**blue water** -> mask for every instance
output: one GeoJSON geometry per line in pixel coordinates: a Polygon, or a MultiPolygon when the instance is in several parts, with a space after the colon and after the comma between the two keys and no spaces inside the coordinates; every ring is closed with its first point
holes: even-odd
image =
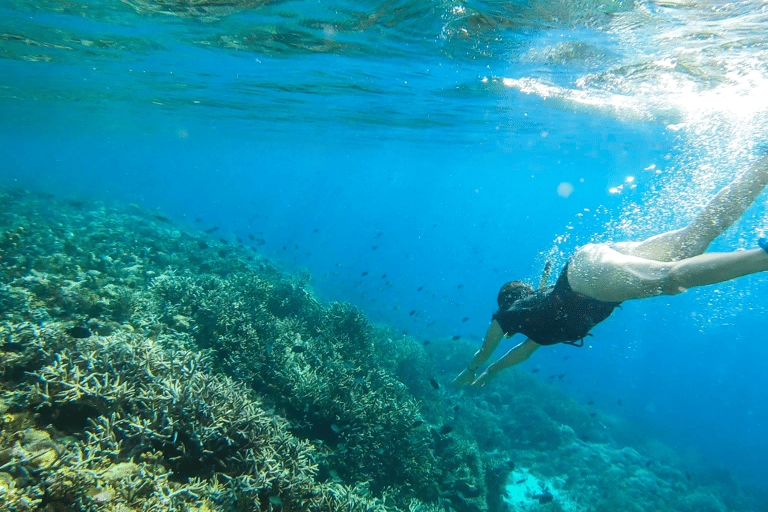
{"type": "MultiPolygon", "coordinates": [[[[514,278],[535,282],[548,259],[560,270],[572,248],[592,240],[637,239],[680,226],[719,188],[753,160],[768,131],[768,10],[763,2],[610,3],[526,2],[411,2],[243,3],[243,9],[186,7],[181,3],[78,1],[63,3],[13,0],[0,6],[0,184],[47,191],[62,197],[135,203],[232,240],[253,235],[266,241],[259,249],[293,272],[308,271],[319,297],[358,304],[375,322],[393,325],[420,339],[475,338],[479,344],[490,319],[499,285],[514,278]]],[[[768,416],[765,331],[767,275],[758,275],[676,296],[629,303],[596,328],[584,349],[560,346],[539,351],[521,370],[542,369],[537,375],[566,374],[557,386],[673,446],[684,460],[726,468],[747,484],[762,486],[768,481],[768,416]]],[[[712,246],[712,250],[751,248],[768,227],[765,193],[738,223],[712,246]]]]}

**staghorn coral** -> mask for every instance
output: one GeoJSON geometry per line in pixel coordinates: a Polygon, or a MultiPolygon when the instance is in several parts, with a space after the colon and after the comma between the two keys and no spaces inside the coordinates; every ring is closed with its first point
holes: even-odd
{"type": "Polygon", "coordinates": [[[3,493],[18,496],[19,510],[25,510],[23,502],[37,507],[49,502],[84,510],[104,510],[103,506],[141,507],[145,510],[201,510],[212,505],[270,510],[278,502],[286,510],[309,510],[316,506],[332,510],[379,510],[377,503],[345,486],[317,484],[314,448],[287,432],[287,422],[266,412],[245,386],[209,372],[207,358],[198,353],[162,349],[158,344],[139,335],[122,333],[109,337],[90,337],[71,342],[64,333],[52,328],[36,332],[29,326],[17,328],[38,341],[33,345],[50,359],[31,374],[32,380],[25,392],[26,409],[35,409],[37,423],[70,435],[68,444],[52,440],[48,433],[31,429],[0,437],[0,472],[7,471],[13,483],[3,486],[3,493]]]}

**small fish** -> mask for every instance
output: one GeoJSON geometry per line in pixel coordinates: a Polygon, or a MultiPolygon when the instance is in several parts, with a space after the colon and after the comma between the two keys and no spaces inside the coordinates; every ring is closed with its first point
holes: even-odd
{"type": "Polygon", "coordinates": [[[454,412],[457,412],[459,409],[459,405],[455,405],[453,408],[454,412]]]}
{"type": "Polygon", "coordinates": [[[461,336],[459,335],[454,335],[451,339],[455,341],[461,338],[461,336]]]}
{"type": "Polygon", "coordinates": [[[417,291],[421,291],[423,290],[423,286],[419,286],[421,287],[418,287],[417,291]]]}
{"type": "Polygon", "coordinates": [[[219,227],[217,226],[203,231],[206,232],[204,233],[210,234],[215,232],[219,230],[219,227]]]}
{"type": "Polygon", "coordinates": [[[428,327],[429,327],[435,324],[437,322],[434,320],[429,322],[425,325],[428,327]]]}
{"type": "Polygon", "coordinates": [[[462,320],[462,322],[466,322],[470,319],[467,317],[463,317],[462,320]]]}
{"type": "Polygon", "coordinates": [[[291,350],[295,353],[302,353],[306,351],[306,347],[305,347],[301,345],[294,345],[291,350]]]}
{"type": "Polygon", "coordinates": [[[521,484],[527,481],[526,480],[525,478],[522,479],[518,480],[514,483],[519,484],[521,484]]]}
{"type": "Polygon", "coordinates": [[[315,228],[313,232],[316,233],[319,231],[319,228],[315,228]]]}
{"type": "Polygon", "coordinates": [[[378,249],[378,246],[372,246],[371,249],[374,250],[378,249]]]}
{"type": "Polygon", "coordinates": [[[361,276],[367,276],[368,274],[368,272],[366,271],[364,272],[363,273],[362,271],[361,276]]]}
{"type": "Polygon", "coordinates": [[[13,342],[6,342],[0,346],[0,351],[7,352],[12,352],[17,353],[24,352],[24,347],[21,343],[13,342]]]}
{"type": "Polygon", "coordinates": [[[653,461],[651,460],[650,460],[646,462],[645,467],[647,468],[651,465],[653,461]]]}
{"type": "Polygon", "coordinates": [[[256,238],[253,234],[249,234],[247,235],[249,240],[254,241],[256,240],[256,238]]]}
{"type": "Polygon", "coordinates": [[[563,379],[565,375],[564,374],[560,374],[559,376],[558,374],[558,379],[563,379]]]}
{"type": "Polygon", "coordinates": [[[535,368],[530,372],[535,373],[539,372],[539,369],[537,368],[535,368]]]}
{"type": "Polygon", "coordinates": [[[385,279],[387,276],[387,274],[382,274],[381,277],[381,279],[385,279]]]}
{"type": "Polygon", "coordinates": [[[382,232],[378,232],[377,235],[376,234],[374,238],[377,238],[383,235],[383,233],[382,232]]]}
{"type": "Polygon", "coordinates": [[[595,414],[597,413],[593,412],[589,414],[590,417],[594,417],[597,415],[595,414]]]}
{"type": "Polygon", "coordinates": [[[451,432],[452,432],[453,428],[452,426],[446,424],[441,427],[439,431],[440,435],[445,435],[451,432]]]}
{"type": "Polygon", "coordinates": [[[595,402],[592,400],[591,400],[587,402],[587,405],[594,405],[595,402]]]}
{"type": "Polygon", "coordinates": [[[415,310],[411,310],[413,311],[410,311],[409,315],[412,316],[417,312],[415,310]]]}
{"type": "Polygon", "coordinates": [[[422,420],[417,420],[412,424],[412,428],[416,428],[424,424],[424,421],[422,420]]]}
{"type": "Polygon", "coordinates": [[[549,379],[554,379],[555,375],[551,375],[550,374],[549,379]]]}
{"type": "Polygon", "coordinates": [[[423,345],[425,346],[430,344],[430,340],[424,340],[423,345]]]}
{"type": "Polygon", "coordinates": [[[622,401],[623,400],[619,399],[618,398],[617,403],[618,406],[622,406],[623,404],[622,405],[622,401]]]}
{"type": "Polygon", "coordinates": [[[569,356],[563,356],[565,357],[562,359],[567,360],[569,359],[569,356]]]}
{"type": "Polygon", "coordinates": [[[546,491],[544,493],[535,495],[532,498],[538,500],[540,504],[544,504],[552,502],[554,499],[554,497],[550,492],[546,491]]]}
{"type": "Polygon", "coordinates": [[[76,326],[66,330],[66,333],[73,338],[80,339],[89,338],[92,334],[90,330],[84,327],[80,326],[76,326]]]}
{"type": "Polygon", "coordinates": [[[457,284],[457,289],[459,289],[463,288],[463,284],[459,284],[458,286],[457,284]]]}
{"type": "Polygon", "coordinates": [[[434,389],[439,389],[440,387],[439,383],[433,378],[429,380],[429,382],[434,389]]]}
{"type": "Polygon", "coordinates": [[[691,479],[691,477],[688,471],[686,471],[685,474],[687,480],[690,481],[691,479]]]}
{"type": "Polygon", "coordinates": [[[331,424],[330,427],[332,431],[338,434],[342,430],[335,424],[331,424]]]}

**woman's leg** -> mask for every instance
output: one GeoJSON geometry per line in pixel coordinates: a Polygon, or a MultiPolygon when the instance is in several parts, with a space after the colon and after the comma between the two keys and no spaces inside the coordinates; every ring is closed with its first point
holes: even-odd
{"type": "Polygon", "coordinates": [[[768,154],[765,154],[753,165],[729,184],[719,191],[697,215],[689,225],[683,228],[653,236],[641,242],[623,242],[612,244],[613,248],[623,254],[659,261],[676,261],[703,254],[714,239],[718,237],[742,215],[768,185],[768,154]]]}
{"type": "Polygon", "coordinates": [[[761,249],[723,253],[708,253],[674,262],[664,262],[620,253],[607,244],[591,244],[579,249],[569,263],[567,270],[568,283],[575,292],[594,299],[607,302],[618,302],[661,295],[676,295],[690,288],[722,282],[753,273],[768,271],[768,251],[761,249]]]}

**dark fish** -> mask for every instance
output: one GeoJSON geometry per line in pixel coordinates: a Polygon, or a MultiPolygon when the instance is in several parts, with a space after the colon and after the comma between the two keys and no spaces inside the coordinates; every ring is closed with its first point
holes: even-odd
{"type": "Polygon", "coordinates": [[[67,329],[66,333],[73,338],[80,339],[87,338],[91,336],[91,331],[84,327],[80,326],[76,326],[69,329],[67,329]]]}
{"type": "Polygon", "coordinates": [[[387,275],[386,274],[382,274],[381,279],[385,279],[387,275]]]}
{"type": "Polygon", "coordinates": [[[203,241],[198,241],[198,245],[200,249],[206,249],[209,247],[207,243],[203,241]]]}
{"type": "Polygon", "coordinates": [[[361,275],[362,276],[367,276],[368,274],[367,270],[366,272],[362,272],[361,275]]]}
{"type": "Polygon", "coordinates": [[[412,424],[412,428],[415,428],[420,426],[424,424],[424,421],[422,420],[417,420],[412,424]]]}
{"type": "Polygon", "coordinates": [[[589,414],[590,417],[594,417],[597,415],[595,414],[597,413],[593,412],[589,414]]]}
{"type": "Polygon", "coordinates": [[[294,345],[291,350],[295,353],[302,353],[306,351],[306,347],[305,347],[301,345],[294,345]]]}
{"type": "Polygon", "coordinates": [[[257,238],[252,234],[248,234],[248,238],[252,241],[253,241],[257,238]]]}
{"type": "MultiPolygon", "coordinates": [[[[265,245],[266,242],[264,238],[258,238],[255,240],[256,244],[260,246],[265,245]]],[[[285,247],[284,248],[285,250],[285,247]]]]}
{"type": "Polygon", "coordinates": [[[382,232],[378,232],[376,236],[373,238],[377,238],[383,235],[383,233],[382,232]]]}
{"type": "Polygon", "coordinates": [[[379,247],[377,246],[372,246],[371,249],[373,250],[375,250],[379,247]]]}
{"type": "Polygon", "coordinates": [[[527,481],[526,480],[525,478],[523,479],[521,479],[515,482],[517,484],[521,484],[527,481]]]}
{"type": "Polygon", "coordinates": [[[459,289],[463,288],[463,284],[459,284],[458,286],[457,284],[457,289],[459,289]]]}
{"type": "Polygon", "coordinates": [[[0,351],[7,352],[12,352],[19,353],[24,351],[24,347],[22,344],[14,342],[6,342],[0,346],[0,351]]]}
{"type": "Polygon", "coordinates": [[[194,222],[198,223],[203,221],[199,218],[195,218],[194,221],[194,222]]]}
{"type": "Polygon", "coordinates": [[[554,379],[555,375],[551,375],[550,374],[549,379],[554,379]]]}
{"type": "Polygon", "coordinates": [[[434,378],[429,381],[432,387],[437,390],[438,389],[440,388],[440,385],[434,378]]]}
{"type": "Polygon", "coordinates": [[[171,222],[169,218],[164,215],[160,214],[153,214],[153,217],[160,222],[169,223],[171,222]]]}
{"type": "Polygon", "coordinates": [[[236,241],[240,244],[244,243],[243,242],[243,241],[240,237],[236,237],[236,241]]]}
{"type": "Polygon", "coordinates": [[[536,373],[540,371],[539,370],[538,368],[534,368],[533,370],[532,368],[532,373],[536,373]]]}
{"type": "Polygon", "coordinates": [[[452,432],[453,428],[452,426],[446,424],[441,427],[439,431],[440,435],[445,435],[451,432],[452,432]]]}
{"type": "Polygon", "coordinates": [[[565,375],[564,374],[560,374],[559,376],[558,374],[558,379],[563,379],[565,375]]]}
{"type": "Polygon", "coordinates": [[[429,322],[425,325],[428,327],[429,327],[435,324],[437,322],[434,320],[429,322]]]}
{"type": "Polygon", "coordinates": [[[623,400],[619,399],[618,398],[617,403],[618,406],[622,406],[623,404],[622,405],[622,401],[623,400]]]}
{"type": "Polygon", "coordinates": [[[454,341],[459,339],[462,337],[459,335],[455,335],[452,337],[452,341],[453,339],[454,341]]]}
{"type": "Polygon", "coordinates": [[[313,232],[316,233],[319,231],[319,228],[315,228],[313,232]]]}
{"type": "Polygon", "coordinates": [[[554,496],[549,492],[547,491],[541,494],[534,495],[533,498],[534,499],[538,500],[540,504],[544,504],[552,502],[554,500],[554,496]]]}
{"type": "Polygon", "coordinates": [[[653,461],[651,460],[650,460],[646,462],[645,467],[647,468],[651,465],[653,461]]]}
{"type": "Polygon", "coordinates": [[[421,291],[423,290],[423,286],[419,286],[421,287],[418,287],[417,291],[421,291]]]}
{"type": "Polygon", "coordinates": [[[690,481],[691,479],[691,477],[688,471],[686,471],[685,474],[687,480],[690,481]]]}
{"type": "Polygon", "coordinates": [[[424,340],[423,345],[425,345],[425,346],[430,344],[430,340],[424,340]]]}
{"type": "Polygon", "coordinates": [[[217,225],[216,227],[210,228],[206,230],[204,230],[205,233],[209,233],[207,234],[213,233],[219,230],[219,228],[217,225]]]}
{"type": "Polygon", "coordinates": [[[220,243],[222,243],[224,245],[228,245],[228,241],[227,240],[223,238],[219,238],[220,243]]]}
{"type": "Polygon", "coordinates": [[[587,405],[594,405],[595,402],[591,400],[587,402],[587,405]]]}
{"type": "Polygon", "coordinates": [[[468,317],[464,317],[462,320],[462,322],[465,322],[469,320],[469,318],[468,317]]]}
{"type": "Polygon", "coordinates": [[[565,357],[562,359],[567,360],[569,359],[569,356],[563,356],[565,357]]]}
{"type": "Polygon", "coordinates": [[[416,312],[417,311],[413,310],[408,314],[411,316],[413,316],[416,312]]]}
{"type": "Polygon", "coordinates": [[[459,409],[459,405],[455,405],[453,408],[453,409],[456,413],[459,409]]]}

